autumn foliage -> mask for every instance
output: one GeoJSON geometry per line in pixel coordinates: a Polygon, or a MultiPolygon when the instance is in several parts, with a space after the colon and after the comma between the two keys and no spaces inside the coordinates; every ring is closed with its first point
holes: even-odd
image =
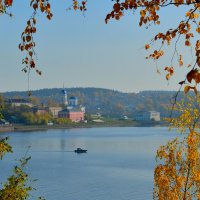
{"type": "Polygon", "coordinates": [[[185,137],[176,138],[165,145],[160,146],[157,152],[156,158],[158,163],[154,171],[154,199],[159,200],[185,200],[200,199],[200,153],[199,149],[200,145],[200,133],[198,132],[200,115],[200,101],[199,97],[192,97],[188,96],[185,100],[178,102],[174,108],[178,115],[178,117],[172,118],[168,118],[167,121],[171,124],[171,128],[175,128],[182,133],[186,133],[185,137]]]}
{"type": "Polygon", "coordinates": [[[119,1],[121,0],[116,0],[113,6],[113,10],[106,16],[105,22],[108,23],[110,19],[114,19],[118,20],[125,15],[126,10],[139,11],[140,17],[139,26],[143,26],[147,27],[152,24],[158,25],[161,23],[159,13],[160,10],[166,7],[173,6],[181,9],[182,6],[188,6],[188,10],[183,17],[183,20],[180,21],[175,28],[170,29],[165,32],[160,32],[154,36],[150,43],[145,45],[145,49],[148,50],[153,47],[153,43],[160,41],[161,43],[158,49],[154,49],[146,58],[148,59],[152,59],[156,62],[162,57],[163,57],[165,53],[163,49],[164,45],[171,45],[173,40],[176,46],[172,55],[172,59],[171,66],[163,66],[163,68],[166,72],[166,79],[169,80],[173,74],[176,66],[180,66],[188,68],[188,73],[186,78],[180,82],[181,87],[186,83],[186,93],[190,90],[194,90],[196,94],[196,86],[200,81],[200,75],[199,71],[200,63],[200,40],[195,38],[195,34],[200,34],[200,25],[199,16],[200,2],[195,0],[157,0],[127,0],[119,1]],[[193,48],[194,56],[196,57],[194,62],[187,65],[183,63],[183,56],[178,52],[176,47],[181,38],[183,38],[185,47],[193,48]],[[178,62],[176,63],[173,62],[175,55],[176,55],[178,62]],[[193,41],[194,47],[191,46],[193,41]]]}
{"type": "Polygon", "coordinates": [[[164,164],[160,164],[155,168],[154,179],[155,184],[154,193],[154,199],[163,200],[185,200],[200,199],[200,154],[198,149],[200,142],[200,134],[194,131],[195,130],[190,130],[189,135],[180,142],[177,138],[169,142],[165,145],[160,147],[157,152],[157,159],[159,160],[164,164]]]}

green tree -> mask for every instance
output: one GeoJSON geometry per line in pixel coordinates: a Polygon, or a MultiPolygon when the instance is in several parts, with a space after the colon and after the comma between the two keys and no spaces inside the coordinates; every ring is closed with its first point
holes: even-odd
{"type": "MultiPolygon", "coordinates": [[[[26,172],[26,166],[31,157],[28,157],[25,153],[25,156],[20,159],[19,164],[19,165],[14,166],[13,170],[13,174],[7,178],[7,180],[0,188],[0,199],[3,200],[24,200],[29,198],[30,196],[30,191],[34,190],[33,189],[31,185],[32,181],[30,180],[29,176],[26,172]]],[[[7,142],[8,138],[5,138],[0,140],[0,159],[2,160],[3,157],[8,153],[13,153],[12,148],[7,142]]],[[[38,199],[44,199],[40,197],[39,197],[38,199]]]]}
{"type": "Polygon", "coordinates": [[[6,104],[2,110],[2,115],[3,115],[5,119],[12,123],[24,123],[24,118],[23,113],[33,112],[32,111],[32,110],[29,106],[23,105],[15,107],[11,106],[10,104],[6,104]]]}
{"type": "Polygon", "coordinates": [[[49,113],[39,114],[31,112],[25,112],[27,113],[22,113],[23,121],[25,124],[30,125],[47,125],[50,120],[52,120],[52,116],[49,113]]]}
{"type": "Polygon", "coordinates": [[[25,124],[30,125],[36,124],[37,123],[37,119],[35,115],[33,114],[35,113],[29,112],[27,113],[22,113],[23,120],[25,124]]]}

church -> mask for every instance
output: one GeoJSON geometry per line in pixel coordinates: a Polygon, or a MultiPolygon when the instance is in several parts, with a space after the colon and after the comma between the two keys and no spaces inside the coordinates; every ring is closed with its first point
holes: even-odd
{"type": "Polygon", "coordinates": [[[63,110],[59,111],[58,114],[58,118],[65,118],[69,119],[73,122],[80,122],[84,120],[85,111],[85,107],[82,107],[82,106],[78,104],[78,100],[77,97],[73,96],[71,96],[68,100],[68,97],[66,89],[63,88],[62,92],[63,98],[63,110]]]}

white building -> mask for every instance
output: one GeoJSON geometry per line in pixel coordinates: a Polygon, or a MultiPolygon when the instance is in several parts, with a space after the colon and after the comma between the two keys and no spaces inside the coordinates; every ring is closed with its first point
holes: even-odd
{"type": "Polygon", "coordinates": [[[142,112],[134,116],[134,120],[139,121],[160,121],[160,112],[154,111],[150,111],[146,112],[142,112]]]}
{"type": "Polygon", "coordinates": [[[58,117],[58,113],[62,110],[62,107],[50,107],[48,108],[51,113],[53,117],[57,118],[58,117]]]}
{"type": "Polygon", "coordinates": [[[14,99],[16,98],[9,98],[11,99],[7,99],[6,102],[6,103],[10,104],[14,107],[18,107],[23,105],[31,107],[33,107],[33,104],[27,99],[20,98],[14,99]]]}

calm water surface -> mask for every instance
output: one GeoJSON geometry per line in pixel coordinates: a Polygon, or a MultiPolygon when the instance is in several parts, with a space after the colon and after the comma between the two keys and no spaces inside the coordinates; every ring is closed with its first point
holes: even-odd
{"type": "MultiPolygon", "coordinates": [[[[38,180],[33,186],[38,189],[33,194],[33,199],[38,196],[43,196],[48,200],[145,200],[152,199],[153,177],[153,170],[155,166],[155,154],[156,150],[160,144],[165,144],[167,140],[176,136],[175,132],[168,132],[167,128],[140,128],[133,127],[129,128],[97,128],[81,129],[59,130],[51,130],[39,132],[22,132],[2,134],[1,137],[10,136],[10,142],[13,146],[14,150],[14,157],[17,159],[24,155],[29,145],[32,146],[28,153],[32,158],[28,165],[28,171],[32,178],[38,180]],[[88,149],[88,153],[84,154],[76,154],[72,151],[78,147],[88,149]]],[[[18,162],[9,155],[0,163],[0,167],[4,175],[1,179],[2,183],[8,175],[11,174],[11,168],[18,162]]]]}

